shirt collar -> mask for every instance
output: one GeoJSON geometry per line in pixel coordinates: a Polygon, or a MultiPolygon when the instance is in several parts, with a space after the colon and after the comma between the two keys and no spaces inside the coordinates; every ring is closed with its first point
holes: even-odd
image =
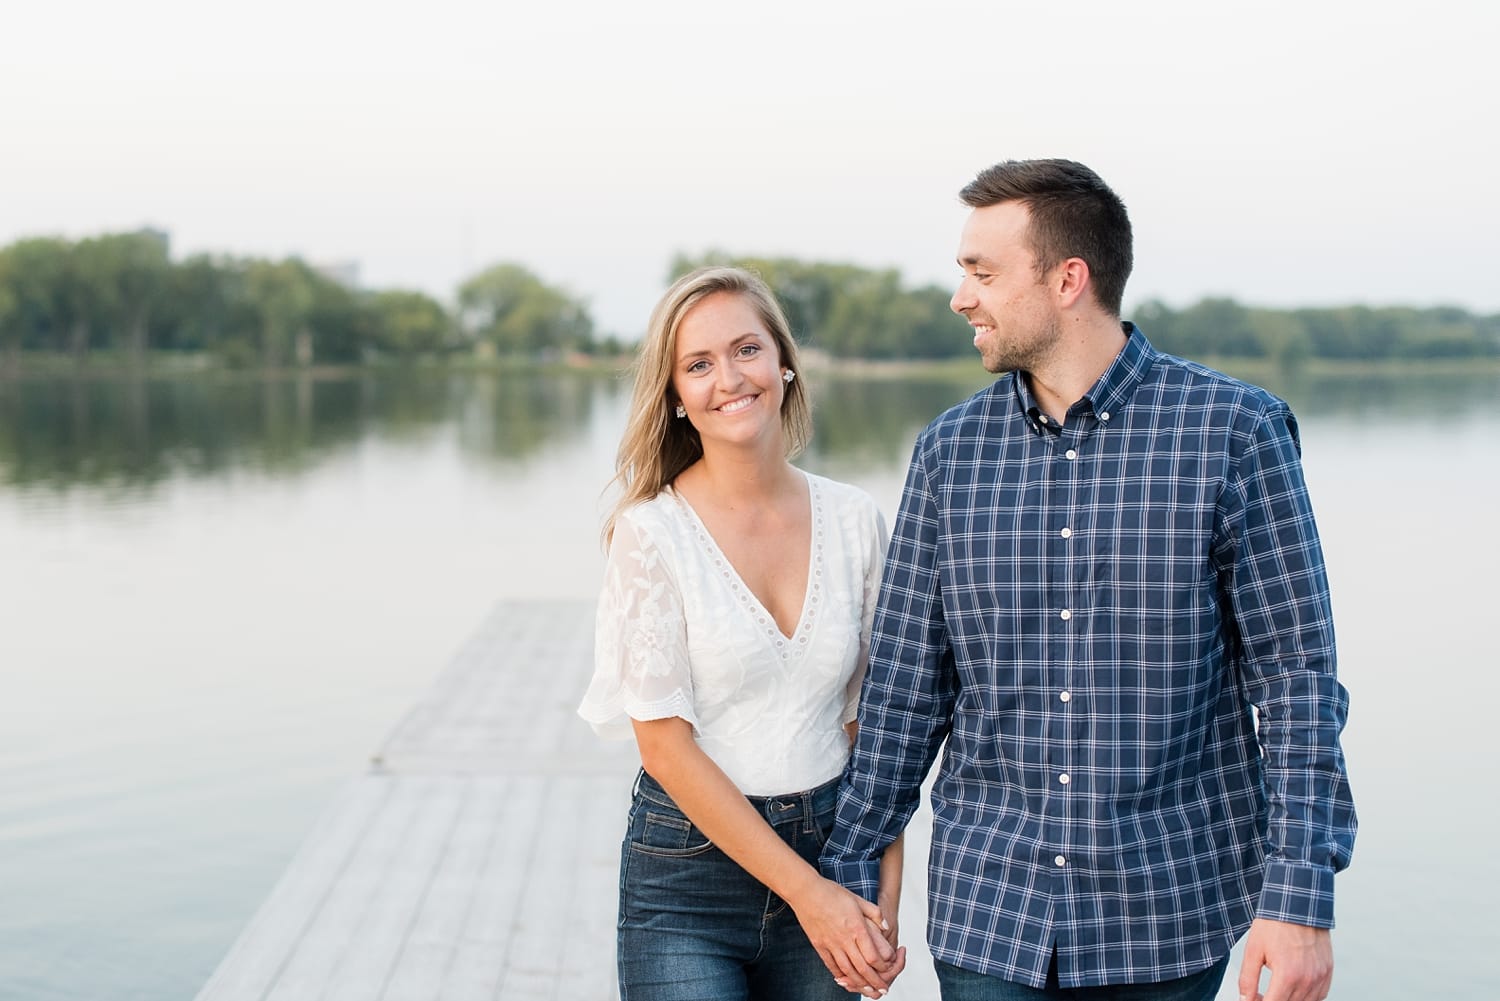
{"type": "MultiPolygon", "coordinates": [[[[1142,331],[1131,322],[1126,321],[1121,324],[1127,338],[1125,345],[1110,365],[1084,397],[1070,408],[1068,416],[1091,413],[1107,423],[1115,413],[1122,409],[1159,356],[1142,331]]],[[[1017,405],[1035,432],[1055,434],[1062,430],[1039,409],[1029,385],[1029,380],[1017,371],[1013,382],[1017,405]]]]}
{"type": "Polygon", "coordinates": [[[1132,323],[1127,321],[1121,324],[1127,338],[1126,343],[1115,359],[1085,397],[1098,417],[1107,421],[1112,414],[1124,409],[1143,379],[1155,363],[1159,355],[1141,330],[1132,323]]]}

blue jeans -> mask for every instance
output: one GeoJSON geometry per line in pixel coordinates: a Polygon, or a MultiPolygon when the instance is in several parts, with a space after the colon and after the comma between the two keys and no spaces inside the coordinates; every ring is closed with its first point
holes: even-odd
{"type": "Polygon", "coordinates": [[[1228,955],[1204,971],[1184,977],[1163,982],[1064,989],[1059,986],[1054,958],[1046,986],[1039,989],[971,971],[934,959],[943,1001],[1214,1001],[1228,967],[1228,955]]]}
{"type": "MultiPolygon", "coordinates": [[[[618,945],[618,971],[621,1001],[842,1001],[853,996],[838,987],[800,927],[791,908],[717,848],[693,825],[656,781],[642,771],[637,780],[621,861],[618,945]]],[[[837,779],[810,791],[748,800],[784,840],[813,866],[834,822],[837,779]]]]}

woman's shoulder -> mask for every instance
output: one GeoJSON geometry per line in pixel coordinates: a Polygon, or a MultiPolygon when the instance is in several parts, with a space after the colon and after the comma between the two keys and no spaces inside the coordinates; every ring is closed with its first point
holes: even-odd
{"type": "Polygon", "coordinates": [[[681,506],[668,487],[652,497],[624,508],[618,515],[618,522],[629,524],[634,529],[653,534],[671,530],[681,525],[683,518],[681,506]]]}
{"type": "Polygon", "coordinates": [[[659,517],[668,512],[675,503],[670,487],[665,487],[659,492],[653,496],[630,505],[623,510],[622,515],[634,518],[644,518],[659,517]]]}
{"type": "Polygon", "coordinates": [[[843,516],[855,515],[876,518],[880,517],[879,508],[872,496],[861,487],[842,481],[832,479],[804,471],[812,487],[827,499],[828,504],[834,511],[843,516]]]}

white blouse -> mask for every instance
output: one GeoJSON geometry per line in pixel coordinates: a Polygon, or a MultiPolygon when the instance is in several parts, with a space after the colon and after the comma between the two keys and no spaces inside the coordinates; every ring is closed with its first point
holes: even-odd
{"type": "Polygon", "coordinates": [[[578,711],[602,737],[627,738],[634,734],[629,721],[679,717],[693,725],[696,742],[745,795],[768,796],[814,788],[840,774],[850,749],[843,725],[855,718],[887,536],[884,521],[874,501],[861,489],[804,472],[809,485],[812,529],[808,585],[797,629],[789,638],[743,582],[689,504],[671,488],[623,513],[616,522],[596,618],[594,675],[578,711]]]}

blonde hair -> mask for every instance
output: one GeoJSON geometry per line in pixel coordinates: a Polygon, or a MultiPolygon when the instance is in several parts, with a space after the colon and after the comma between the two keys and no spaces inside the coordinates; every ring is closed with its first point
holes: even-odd
{"type": "Polygon", "coordinates": [[[618,484],[623,492],[606,519],[602,541],[609,543],[618,517],[628,508],[652,498],[704,453],[698,432],[687,420],[674,417],[676,401],[671,385],[678,331],[685,314],[709,296],[723,291],[740,296],[752,306],[777,345],[780,367],[800,376],[786,386],[781,408],[781,424],[788,459],[802,452],[812,434],[810,399],[798,367],[797,350],[786,317],[770,288],[759,276],[740,268],[716,266],[697,269],[677,279],[656,304],[633,366],[634,384],[630,412],[617,455],[612,485],[618,484]]]}

